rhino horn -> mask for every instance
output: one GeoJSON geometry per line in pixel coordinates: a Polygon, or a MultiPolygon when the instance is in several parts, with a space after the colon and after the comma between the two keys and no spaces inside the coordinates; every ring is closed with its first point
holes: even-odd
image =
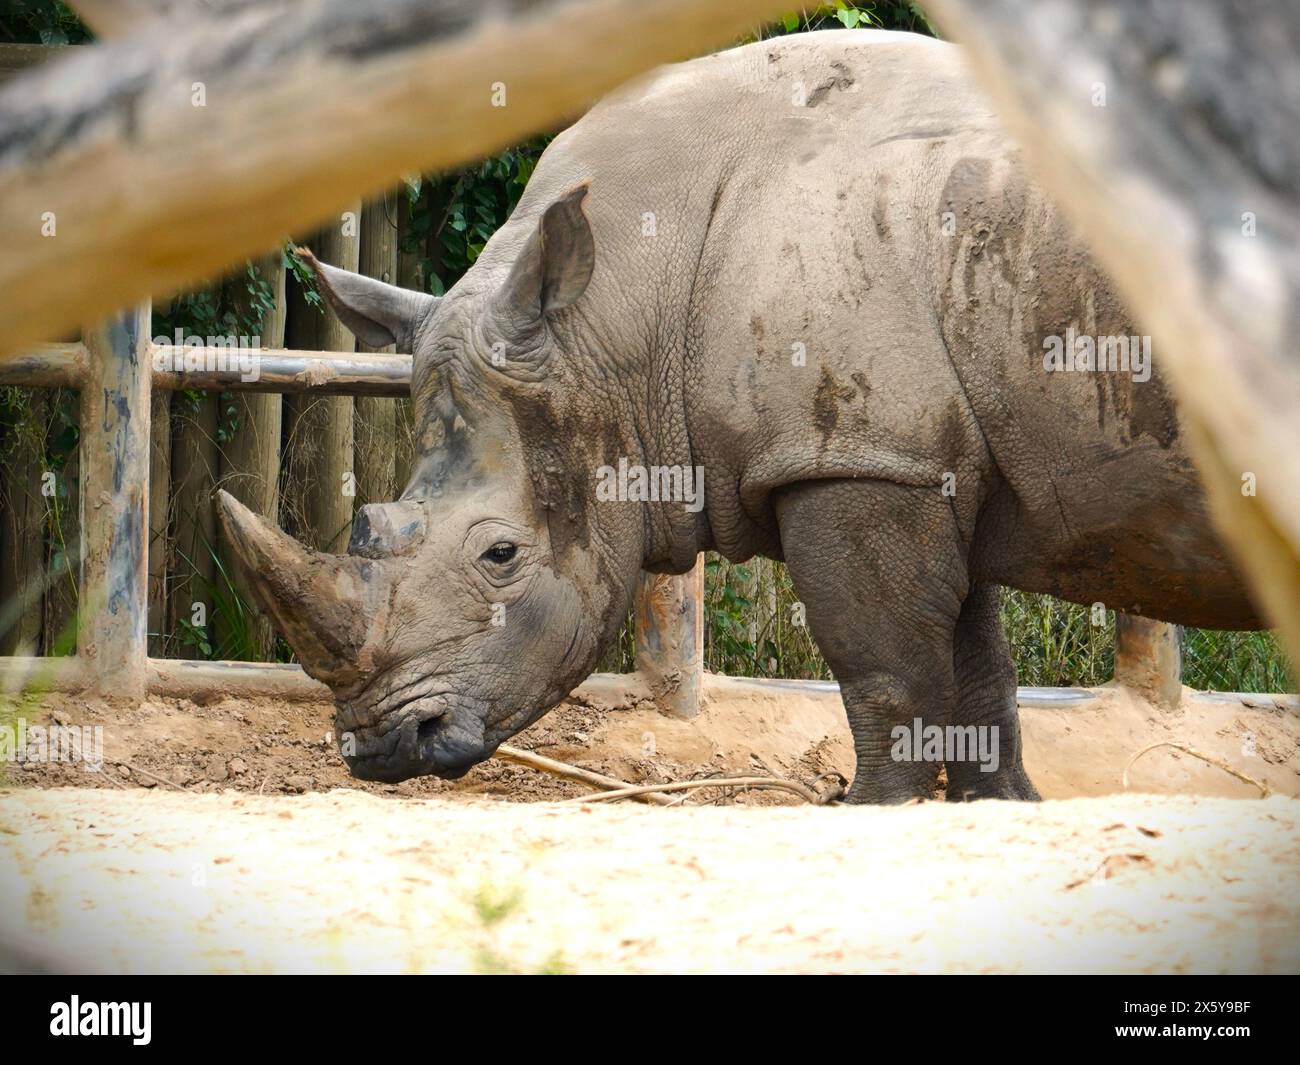
{"type": "Polygon", "coordinates": [[[218,492],[222,524],[246,586],[289,643],[306,672],[338,692],[356,685],[373,668],[373,643],[367,636],[377,629],[377,606],[386,600],[381,587],[384,577],[376,563],[366,559],[325,554],[307,548],[268,521],[254,513],[225,491],[218,492]]]}

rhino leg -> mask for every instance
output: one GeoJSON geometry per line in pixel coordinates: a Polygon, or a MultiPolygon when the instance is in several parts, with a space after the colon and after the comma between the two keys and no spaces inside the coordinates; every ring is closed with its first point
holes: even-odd
{"type": "Polygon", "coordinates": [[[828,480],[802,483],[783,490],[776,501],[782,552],[804,606],[811,631],[839,683],[854,741],[858,769],[848,796],[849,802],[887,804],[932,797],[942,759],[919,757],[911,738],[931,726],[946,727],[957,704],[953,649],[954,631],[967,590],[964,548],[948,501],[935,489],[909,487],[882,481],[828,480]]]}
{"type": "Polygon", "coordinates": [[[973,759],[947,762],[947,799],[953,801],[993,798],[1037,801],[1040,796],[1023,768],[1019,714],[1016,699],[1016,671],[1000,619],[998,589],[994,584],[975,585],[962,607],[954,636],[954,670],[959,693],[953,724],[990,730],[982,741],[988,754],[996,743],[997,761],[973,759]],[[985,772],[984,765],[997,766],[985,772]]]}

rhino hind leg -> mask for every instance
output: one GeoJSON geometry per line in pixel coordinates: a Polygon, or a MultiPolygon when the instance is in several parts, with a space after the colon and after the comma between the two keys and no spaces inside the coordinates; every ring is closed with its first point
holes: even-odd
{"type": "Polygon", "coordinates": [[[954,634],[954,672],[959,695],[953,724],[984,731],[970,734],[975,746],[974,756],[947,763],[947,800],[956,801],[990,798],[1037,801],[1040,797],[1023,766],[1021,733],[1016,695],[1016,671],[1000,619],[998,588],[991,584],[976,585],[964,603],[954,634]]]}
{"type": "Polygon", "coordinates": [[[935,489],[910,487],[882,481],[825,480],[799,483],[782,490],[776,502],[783,554],[805,609],[808,625],[839,683],[855,745],[857,769],[847,800],[854,803],[892,804],[933,797],[942,761],[916,741],[929,729],[945,730],[958,704],[952,638],[967,590],[965,552],[949,502],[935,489]]]}

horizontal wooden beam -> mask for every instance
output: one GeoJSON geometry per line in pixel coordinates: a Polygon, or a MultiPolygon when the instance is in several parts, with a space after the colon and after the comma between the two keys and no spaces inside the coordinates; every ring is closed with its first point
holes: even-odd
{"type": "Polygon", "coordinates": [[[0,695],[13,696],[22,693],[39,694],[43,692],[71,693],[84,692],[93,681],[85,660],[79,656],[56,656],[42,657],[20,656],[0,656],[0,695]]]}
{"type": "MultiPolygon", "coordinates": [[[[149,693],[177,698],[244,697],[264,696],[287,699],[328,701],[331,697],[328,688],[307,676],[297,664],[150,659],[147,672],[149,693]]],[[[19,690],[81,693],[90,680],[84,662],[77,657],[0,657],[0,693],[11,694],[19,690]]],[[[1062,709],[1085,703],[1105,695],[1107,688],[1018,687],[1017,705],[1062,709]]],[[[790,690],[814,693],[839,694],[839,685],[832,681],[810,681],[770,678],[730,677],[734,681],[768,691],[790,690]]],[[[1285,693],[1271,694],[1223,692],[1196,692],[1197,696],[1231,702],[1267,700],[1269,705],[1300,712],[1300,696],[1285,693]]],[[[593,674],[583,685],[617,682],[609,690],[618,690],[635,675],[593,674]]]]}
{"type": "Polygon", "coordinates": [[[17,353],[0,362],[0,387],[19,387],[80,388],[85,379],[88,366],[88,353],[84,345],[79,342],[43,345],[34,349],[17,353]]]}
{"type": "Polygon", "coordinates": [[[154,387],[172,390],[189,389],[286,393],[313,393],[382,396],[408,396],[413,363],[410,355],[321,352],[277,349],[183,348],[155,345],[152,350],[154,387]]]}
{"type": "Polygon", "coordinates": [[[236,696],[329,701],[333,696],[326,686],[311,678],[296,664],[259,663],[232,661],[197,661],[162,659],[150,659],[148,663],[149,693],[180,698],[236,696]]]}
{"type": "Polygon", "coordinates": [[[686,58],[727,42],[783,11],[786,0],[409,0],[248,1],[238,4],[180,6],[124,34],[18,76],[0,89],[0,231],[6,238],[0,265],[0,356],[52,338],[85,320],[97,320],[151,295],[157,299],[196,284],[331,218],[356,199],[377,196],[406,174],[454,168],[566,122],[627,78],[665,61],[686,58]]]}
{"type": "MultiPolygon", "coordinates": [[[[409,392],[413,361],[409,355],[324,352],[282,349],[244,349],[221,347],[179,347],[172,345],[150,345],[152,387],[161,389],[362,395],[405,397],[409,392]]],[[[85,379],[88,353],[82,344],[47,345],[19,353],[0,364],[0,386],[33,387],[80,387],[85,379]]]]}

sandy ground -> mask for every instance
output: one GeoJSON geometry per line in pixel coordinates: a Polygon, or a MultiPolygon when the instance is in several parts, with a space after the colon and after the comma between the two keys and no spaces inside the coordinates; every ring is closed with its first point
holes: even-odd
{"type": "MultiPolygon", "coordinates": [[[[0,806],[0,968],[159,971],[1070,971],[1141,972],[1300,971],[1300,718],[1291,699],[1190,699],[1173,715],[1113,690],[1079,707],[1022,709],[1029,774],[1050,801],[1040,805],[927,803],[892,809],[794,807],[778,793],[700,792],[689,807],[666,809],[556,801],[587,793],[583,787],[493,761],[456,783],[422,780],[389,787],[352,781],[329,741],[329,706],[224,699],[206,705],[160,700],[126,711],[65,698],[22,711],[34,720],[105,725],[106,776],[73,765],[5,766],[0,806]],[[1135,752],[1161,739],[1187,744],[1268,785],[1274,797],[1168,747],[1146,754],[1131,770],[1134,794],[1122,794],[1120,776],[1135,752]]],[[[631,678],[596,678],[517,740],[517,745],[635,782],[767,771],[807,782],[828,771],[851,772],[851,750],[838,696],[708,677],[704,712],[692,723],[659,716],[631,678]]]]}
{"type": "Polygon", "coordinates": [[[28,949],[113,971],[525,971],[1294,972],[1300,969],[1300,805],[1288,798],[1248,801],[1137,796],[1026,804],[926,804],[894,809],[677,808],[420,800],[392,801],[354,791],[286,798],[65,790],[8,792],[0,806],[0,896],[8,902],[5,925],[22,920],[28,949]]]}

